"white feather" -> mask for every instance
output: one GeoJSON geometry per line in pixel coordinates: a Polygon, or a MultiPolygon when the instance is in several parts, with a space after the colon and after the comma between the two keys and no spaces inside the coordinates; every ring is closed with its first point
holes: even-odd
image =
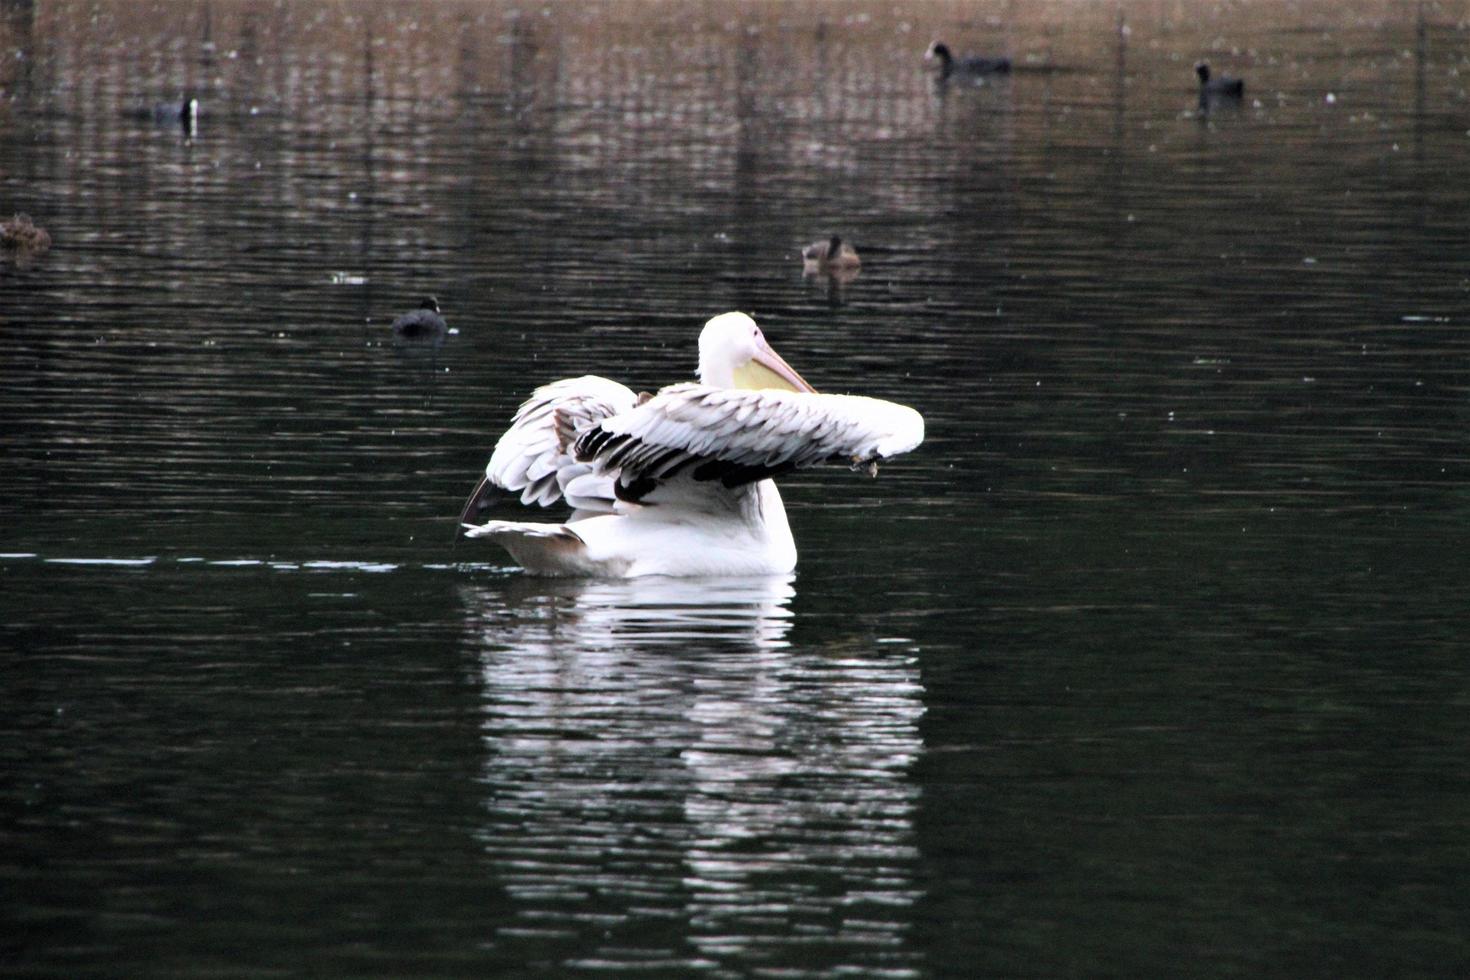
{"type": "MultiPolygon", "coordinates": [[[[520,493],[522,504],[550,506],[563,497],[565,484],[589,472],[590,467],[574,460],[565,428],[569,426],[573,435],[601,420],[634,407],[636,395],[625,386],[593,374],[540,386],[519,408],[509,429],[500,437],[485,470],[488,481],[508,491],[520,493]]],[[[581,484],[579,506],[611,511],[612,482],[603,477],[600,494],[587,480],[581,484]]]]}
{"type": "MultiPolygon", "coordinates": [[[[869,397],[766,390],[715,389],[690,382],[665,388],[657,396],[627,412],[603,419],[589,430],[625,436],[640,444],[662,450],[678,450],[697,458],[749,465],[812,465],[829,459],[855,463],[873,462],[913,450],[924,438],[924,420],[913,408],[869,397]]],[[[606,469],[611,451],[605,447],[587,460],[606,469]]],[[[618,447],[626,458],[634,458],[624,442],[618,447]]]]}

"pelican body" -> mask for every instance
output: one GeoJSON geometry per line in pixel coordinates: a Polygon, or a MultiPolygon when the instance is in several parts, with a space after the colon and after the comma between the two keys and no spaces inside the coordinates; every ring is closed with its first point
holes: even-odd
{"type": "Polygon", "coordinates": [[[617,382],[589,374],[540,386],[520,408],[495,447],[483,478],[460,515],[464,536],[494,540],[531,574],[611,577],[666,576],[741,576],[790,573],[798,554],[774,476],[832,460],[875,474],[878,461],[916,448],[925,435],[922,417],[911,408],[878,399],[817,393],[770,345],[749,315],[731,311],[708,320],[699,338],[698,382],[677,384],[641,397],[617,382]],[[519,494],[522,503],[547,507],[564,500],[574,510],[561,524],[495,520],[477,525],[469,522],[495,488],[519,494]]]}

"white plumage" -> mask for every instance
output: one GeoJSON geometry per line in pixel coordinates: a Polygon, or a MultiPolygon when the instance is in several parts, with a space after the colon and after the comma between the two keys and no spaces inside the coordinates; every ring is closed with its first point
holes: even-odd
{"type": "Polygon", "coordinates": [[[613,513],[612,483],[608,478],[581,482],[569,493],[569,486],[592,470],[590,463],[578,462],[571,454],[571,446],[578,432],[604,419],[634,408],[637,399],[633,392],[621,384],[597,376],[589,375],[540,386],[516,413],[511,427],[500,439],[486,468],[486,481],[499,488],[519,492],[522,503],[549,506],[564,497],[575,509],[613,513]]]}
{"type": "Polygon", "coordinates": [[[721,389],[693,382],[670,386],[642,405],[604,419],[586,429],[575,445],[577,454],[591,459],[603,470],[658,477],[700,460],[711,473],[728,469],[713,464],[722,462],[735,467],[788,470],[832,460],[862,465],[911,450],[923,440],[923,422],[918,413],[908,407],[873,398],[774,390],[721,389]]]}
{"type": "Polygon", "coordinates": [[[925,435],[922,417],[909,407],[873,398],[819,394],[778,356],[746,314],[728,313],[709,320],[700,336],[699,383],[676,384],[641,399],[621,384],[590,375],[543,385],[522,405],[494,450],[483,480],[467,504],[461,520],[467,536],[493,539],[530,572],[555,575],[746,575],[790,572],[797,552],[773,477],[822,462],[840,462],[875,473],[878,461],[916,448],[925,435]],[[518,493],[523,503],[547,506],[565,498],[574,514],[563,524],[491,521],[479,526],[465,524],[491,486],[518,493]]]}

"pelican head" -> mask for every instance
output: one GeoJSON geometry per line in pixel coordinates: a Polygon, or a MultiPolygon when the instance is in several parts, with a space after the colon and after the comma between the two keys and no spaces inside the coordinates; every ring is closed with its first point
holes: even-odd
{"type": "Polygon", "coordinates": [[[752,318],[742,312],[729,312],[714,317],[707,322],[700,335],[698,375],[702,383],[717,387],[751,389],[776,389],[809,392],[816,391],[773,350],[752,318]]]}

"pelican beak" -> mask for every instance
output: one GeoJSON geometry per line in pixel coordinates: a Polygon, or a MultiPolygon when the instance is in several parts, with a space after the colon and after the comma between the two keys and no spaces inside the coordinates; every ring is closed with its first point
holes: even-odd
{"type": "Polygon", "coordinates": [[[815,393],[816,389],[808,383],[761,337],[758,342],[758,351],[751,360],[734,371],[735,387],[748,389],[775,389],[815,393]]]}

